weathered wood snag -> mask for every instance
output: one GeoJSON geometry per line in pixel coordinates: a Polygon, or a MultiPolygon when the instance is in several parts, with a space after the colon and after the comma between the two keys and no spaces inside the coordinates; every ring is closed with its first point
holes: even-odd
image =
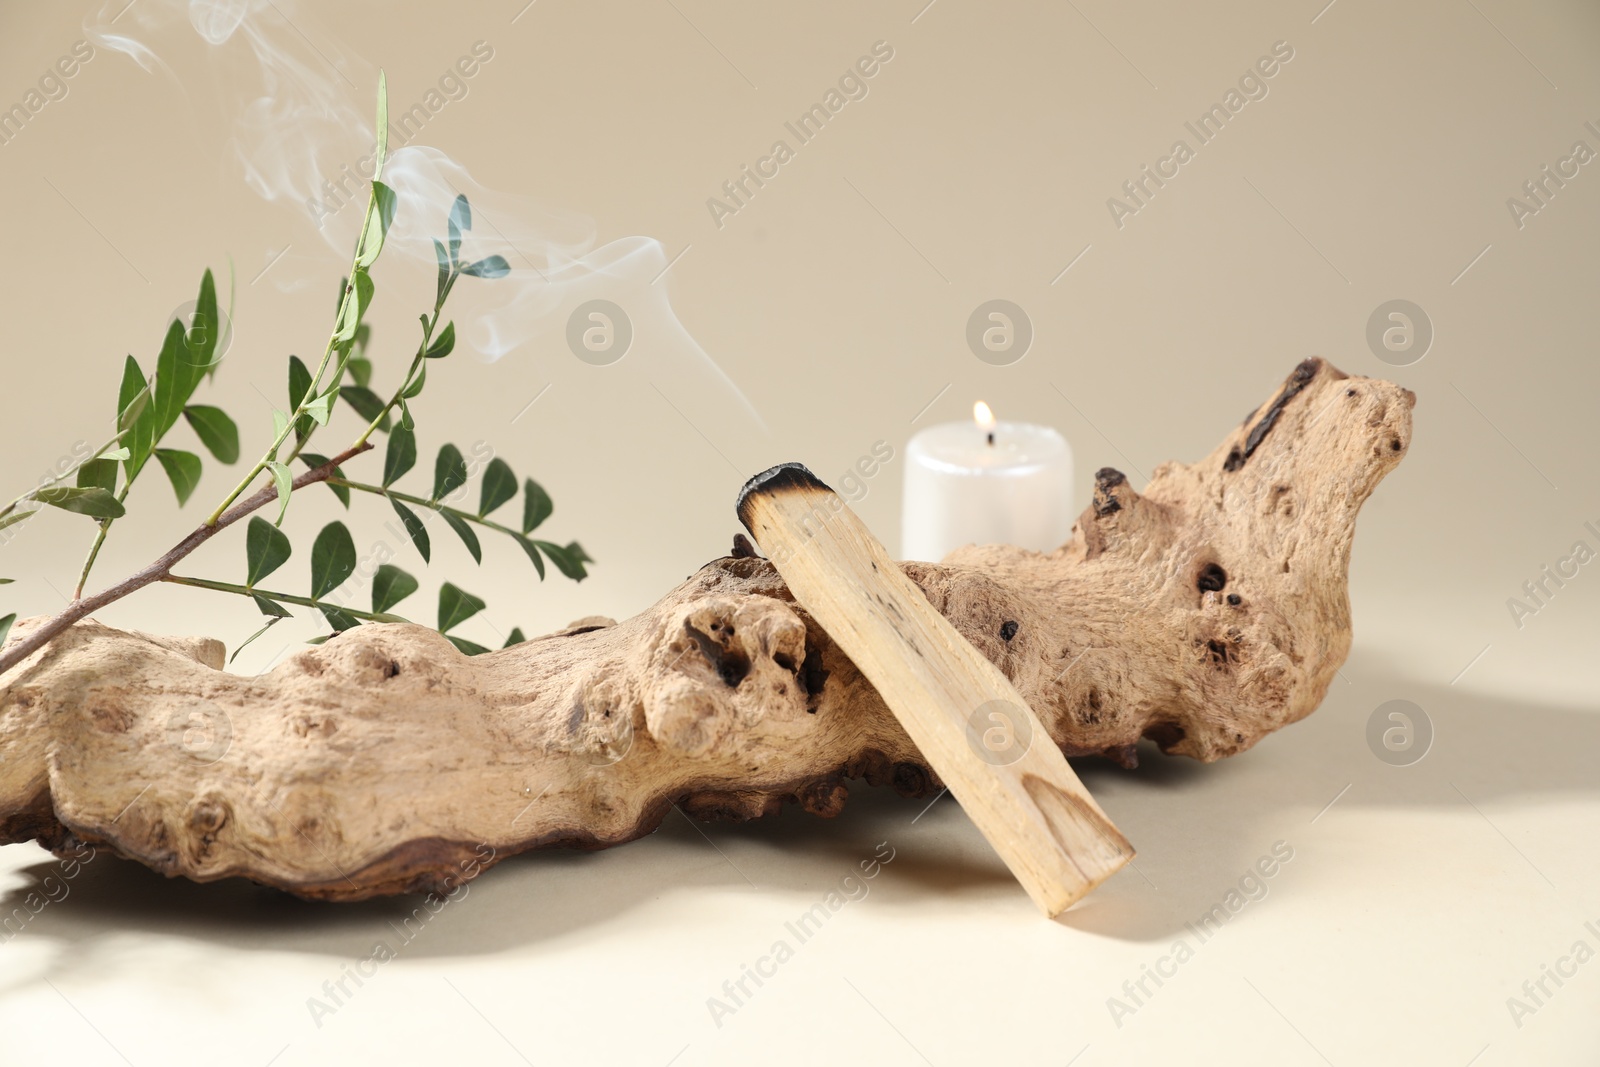
{"type": "MultiPolygon", "coordinates": [[[[404,891],[446,891],[500,858],[543,846],[608,847],[652,832],[676,802],[692,817],[754,818],[792,802],[825,817],[841,810],[850,777],[920,797],[941,786],[875,692],[748,545],[707,565],[646,612],[620,623],[594,618],[507,650],[467,658],[432,630],[410,625],[362,625],[253,679],[225,673],[220,641],[146,636],[83,621],[0,678],[0,842],[35,840],[58,850],[84,840],[167,873],[204,881],[239,875],[307,897],[348,900],[404,891]]],[[[1320,359],[1308,359],[1205,460],[1161,465],[1141,495],[1116,470],[1103,469],[1070,543],[1047,555],[1004,546],[965,547],[940,564],[901,564],[935,607],[1015,684],[1067,755],[1101,755],[1132,767],[1139,738],[1206,762],[1238,752],[1315,709],[1350,645],[1347,566],[1358,508],[1409,447],[1414,394],[1388,382],[1345,375],[1320,359]]]]}

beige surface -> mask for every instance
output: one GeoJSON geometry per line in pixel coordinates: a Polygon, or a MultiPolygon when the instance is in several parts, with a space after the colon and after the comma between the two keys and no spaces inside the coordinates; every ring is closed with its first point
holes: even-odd
{"type": "MultiPolygon", "coordinates": [[[[1324,709],[1244,756],[1210,768],[1153,756],[1139,773],[1083,768],[1094,794],[1139,848],[1140,860],[1062,922],[1043,924],[954,806],[928,811],[862,790],[842,819],[696,831],[679,819],[650,840],[602,856],[550,855],[506,864],[441,916],[319,1029],[305,1000],[385,934],[400,905],[312,908],[245,888],[199,889],[99,860],[0,953],[0,1018],[7,1058],[136,1063],[243,1061],[296,1064],[469,1056],[500,1062],[573,1062],[799,1062],[850,1054],[898,1063],[968,1063],[997,1051],[1020,1063],[1076,1063],[1592,1063],[1600,964],[1589,962],[1518,1028],[1505,1001],[1599,925],[1596,642],[1600,584],[1587,565],[1519,629],[1505,603],[1600,523],[1592,427],[1600,371],[1592,355],[1597,179],[1588,165],[1519,229],[1505,202],[1600,124],[1599,15],[1588,5],[1322,3],[996,8],[958,3],[763,9],[701,3],[513,3],[441,11],[362,4],[314,16],[282,2],[254,17],[317,68],[306,39],[349,72],[333,92],[365,114],[377,62],[405,108],[481,39],[495,54],[424,130],[486,185],[592,221],[599,243],[649,234],[677,264],[611,296],[664,323],[664,304],[752,401],[768,432],[729,406],[690,406],[712,378],[670,331],[606,369],[568,353],[559,321],[493,365],[453,357],[419,407],[423,448],[484,440],[555,496],[552,536],[580,538],[598,562],[590,582],[534,584],[520,551],[489,543],[481,575],[458,546],[441,547],[434,570],[491,601],[476,637],[639,609],[729,542],[742,477],[781,459],[802,459],[824,477],[983,396],[1001,417],[1056,424],[1073,443],[1085,503],[1094,468],[1111,463],[1139,486],[1157,461],[1196,457],[1306,354],[1416,390],[1416,442],[1364,512],[1351,575],[1357,648],[1324,709]],[[716,227],[705,203],[881,39],[895,58],[739,212],[716,227]],[[1295,57],[1120,230],[1105,203],[1282,39],[1295,57]],[[896,857],[740,1010],[715,1025],[705,1003],[885,840],[896,857]],[[1106,1006],[1281,839],[1295,857],[1120,1028],[1106,1006]],[[1386,767],[1363,740],[1369,714],[1394,697],[1418,702],[1436,727],[1435,748],[1415,767],[1386,767]],[[1032,351],[1011,367],[982,364],[965,346],[968,314],[994,297],[1018,302],[1035,326],[1032,351]],[[1421,363],[1389,369],[1366,348],[1368,315],[1395,297],[1426,308],[1437,336],[1421,363]]],[[[0,153],[6,222],[6,479],[15,493],[83,441],[104,435],[123,354],[151,358],[168,313],[191,297],[202,266],[238,265],[237,339],[215,391],[259,447],[282,388],[282,356],[321,344],[341,263],[296,207],[249,191],[224,143],[239,101],[218,93],[192,31],[153,32],[181,85],[103,50],[0,153]]],[[[50,611],[72,580],[87,537],[81,518],[48,515],[0,549],[5,610],[50,611]]],[[[82,10],[0,12],[0,103],[16,102],[81,36],[82,10]]],[[[255,611],[187,590],[154,590],[105,614],[115,624],[241,638],[255,611]]],[[[143,563],[191,522],[152,475],[96,572],[106,581],[143,563]]],[[[377,339],[393,367],[432,282],[393,260],[378,266],[377,339]]],[[[900,469],[888,462],[852,505],[887,543],[897,543],[900,469]]],[[[53,869],[42,852],[0,851],[8,909],[53,869]]],[[[196,557],[195,572],[235,578],[241,549],[230,541],[196,557]]],[[[302,548],[337,508],[315,496],[291,515],[302,548]]],[[[354,519],[358,546],[380,539],[387,515],[369,506],[354,519]]],[[[253,671],[281,652],[277,642],[240,658],[253,671]]],[[[220,499],[227,479],[210,469],[198,495],[220,499]]],[[[115,28],[162,10],[143,0],[115,28]]]]}

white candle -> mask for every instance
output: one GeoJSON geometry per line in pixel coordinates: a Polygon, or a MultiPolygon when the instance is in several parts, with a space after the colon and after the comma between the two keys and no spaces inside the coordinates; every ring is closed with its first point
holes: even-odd
{"type": "Polygon", "coordinates": [[[904,559],[937,562],[954,549],[967,544],[1008,544],[1036,551],[1052,551],[1068,540],[1074,520],[1072,451],[1063,437],[1053,428],[1021,423],[996,422],[987,405],[980,401],[974,407],[974,422],[939,424],[917,433],[907,448],[904,491],[902,545],[904,559]]]}

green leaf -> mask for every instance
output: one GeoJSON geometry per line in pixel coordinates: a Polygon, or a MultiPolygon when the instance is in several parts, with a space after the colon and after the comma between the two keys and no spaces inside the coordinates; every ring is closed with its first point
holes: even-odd
{"type": "Polygon", "coordinates": [[[438,618],[438,629],[442,634],[486,608],[485,601],[447,582],[442,585],[439,595],[438,618]]]}
{"type": "MultiPolygon", "coordinates": [[[[419,367],[417,375],[410,381],[402,391],[401,398],[402,403],[405,399],[417,397],[423,390],[426,378],[426,365],[419,367]]],[[[413,428],[410,422],[408,411],[402,411],[402,421],[407,424],[408,429],[413,428]]]]}
{"type": "Polygon", "coordinates": [[[100,487],[85,488],[57,486],[37,490],[34,497],[44,503],[71,512],[87,515],[97,519],[120,518],[125,514],[125,509],[113,494],[100,487]]]}
{"type": "Polygon", "coordinates": [[[522,529],[523,534],[530,533],[545,521],[553,513],[553,502],[545,490],[531,478],[524,481],[524,511],[522,529]]]}
{"type": "Polygon", "coordinates": [[[115,493],[118,470],[117,462],[111,459],[99,458],[84,463],[77,472],[76,481],[77,486],[88,488],[99,487],[110,493],[115,493]]]}
{"type": "Polygon", "coordinates": [[[150,403],[151,397],[145,378],[137,362],[131,355],[126,358],[118,403],[118,427],[123,445],[129,449],[130,454],[125,463],[126,480],[131,482],[137,475],[149,456],[154,444],[154,413],[150,403]]]}
{"type": "Polygon", "coordinates": [[[394,606],[417,591],[419,583],[414,577],[400,568],[389,564],[383,564],[378,569],[372,582],[372,612],[377,613],[386,613],[394,606]]]}
{"type": "MultiPolygon", "coordinates": [[[[215,352],[223,334],[223,325],[219,314],[213,276],[209,269],[204,273],[189,327],[185,337],[190,359],[201,376],[216,365],[215,352]]],[[[189,389],[192,396],[194,385],[189,389]]]]}
{"type": "Polygon", "coordinates": [[[360,323],[360,302],[352,282],[347,280],[344,293],[339,304],[333,341],[337,345],[351,345],[360,323]]]}
{"type": "MultiPolygon", "coordinates": [[[[328,487],[348,510],[351,503],[351,492],[348,487],[325,482],[328,487]]],[[[317,454],[303,452],[300,456],[301,461],[307,464],[310,469],[320,468],[328,462],[328,458],[317,454]]],[[[333,467],[332,472],[332,477],[344,478],[341,467],[333,467]]]]}
{"type": "Polygon", "coordinates": [[[370,275],[363,269],[358,268],[352,277],[350,296],[342,300],[333,340],[338,347],[341,361],[346,358],[362,323],[362,318],[371,301],[375,287],[370,275]]]}
{"type": "MultiPolygon", "coordinates": [[[[285,607],[277,602],[259,594],[252,594],[252,598],[263,615],[274,619],[289,618],[294,616],[285,607]]],[[[268,529],[273,528],[267,523],[268,529]]]]}
{"type": "Polygon", "coordinates": [[[284,517],[288,506],[293,488],[293,475],[289,468],[281,462],[272,459],[267,464],[276,485],[280,507],[276,524],[281,526],[284,517]]]}
{"type": "Polygon", "coordinates": [[[451,320],[431,343],[425,351],[425,358],[442,358],[450,354],[455,344],[455,332],[453,322],[451,320]]]}
{"type": "Polygon", "coordinates": [[[3,646],[10,630],[17,617],[16,613],[12,613],[0,618],[0,646],[3,646]]]}
{"type": "Polygon", "coordinates": [[[387,403],[377,396],[372,390],[362,386],[348,385],[340,388],[340,396],[356,410],[359,415],[369,423],[383,413],[379,426],[380,430],[389,431],[390,421],[388,414],[383,412],[387,403]]]}
{"type": "Polygon", "coordinates": [[[479,644],[451,635],[446,635],[448,640],[462,653],[469,656],[473,656],[485,654],[491,650],[479,644]]]}
{"type": "Polygon", "coordinates": [[[402,521],[410,538],[425,562],[430,562],[431,549],[429,536],[425,526],[416,514],[399,501],[390,498],[392,504],[402,521]]]}
{"type": "Polygon", "coordinates": [[[185,504],[197,486],[202,472],[202,462],[199,456],[189,452],[180,450],[157,448],[154,454],[164,469],[176,493],[180,506],[185,504]]]}
{"type": "Polygon", "coordinates": [[[8,584],[12,584],[14,581],[14,579],[6,578],[0,578],[0,585],[8,584]]]}
{"type": "Polygon", "coordinates": [[[442,306],[451,271],[451,262],[444,245],[436,237],[433,242],[438,268],[436,292],[436,307],[442,306]]]}
{"type": "Polygon", "coordinates": [[[0,518],[0,529],[22,521],[33,516],[40,509],[32,509],[30,510],[19,510],[0,518]]]}
{"type": "Polygon", "coordinates": [[[240,454],[239,430],[233,420],[218,407],[204,405],[189,405],[184,410],[184,415],[207,450],[217,459],[226,464],[236,463],[240,454]]]}
{"type": "Polygon", "coordinates": [[[415,424],[405,397],[403,395],[397,403],[401,413],[400,425],[409,430],[414,430],[415,424]]]}
{"type": "Polygon", "coordinates": [[[479,517],[485,517],[517,495],[517,485],[513,471],[503,459],[495,457],[488,465],[481,483],[479,517]]]}
{"type": "Polygon", "coordinates": [[[582,563],[589,558],[575,542],[564,547],[544,541],[533,542],[557,567],[566,577],[580,581],[588,575],[582,563]]]}
{"type": "Polygon", "coordinates": [[[469,202],[465,194],[459,194],[452,205],[448,221],[456,226],[459,231],[463,232],[470,231],[472,227],[472,215],[469,202]]]}
{"type": "Polygon", "coordinates": [[[257,583],[280,567],[292,555],[292,546],[289,538],[283,531],[259,516],[253,516],[248,524],[246,536],[247,571],[246,587],[254,587],[257,583]]]}
{"type": "Polygon", "coordinates": [[[382,249],[387,232],[395,216],[397,199],[393,191],[381,181],[373,180],[371,192],[374,205],[361,241],[361,249],[356,262],[363,271],[374,263],[382,249]]]}
{"type": "Polygon", "coordinates": [[[458,448],[452,444],[447,444],[440,449],[436,460],[434,485],[431,499],[437,502],[447,496],[464,484],[468,476],[467,468],[462,454],[458,448]]]}
{"type": "Polygon", "coordinates": [[[415,466],[417,455],[415,436],[412,430],[399,426],[391,432],[386,450],[382,486],[387,489],[395,481],[415,466]]]}
{"type": "MultiPolygon", "coordinates": [[[[296,355],[291,355],[289,359],[288,376],[288,393],[289,407],[291,411],[298,410],[308,394],[312,384],[312,375],[304,363],[296,355]]],[[[310,422],[302,418],[296,428],[296,435],[302,438],[310,429],[310,422]]]]}
{"type": "Polygon", "coordinates": [[[502,647],[508,648],[526,641],[523,631],[519,627],[513,629],[502,647]]]}
{"type": "MultiPolygon", "coordinates": [[[[268,612],[263,607],[263,613],[270,616],[266,624],[252,634],[243,641],[229,658],[229,664],[235,661],[240,653],[249,645],[281,621],[282,617],[290,617],[287,611],[280,617],[268,612]]],[[[281,606],[257,597],[258,604],[271,604],[281,610],[281,606]]]]}
{"type": "Polygon", "coordinates": [[[438,513],[461,539],[476,562],[481,563],[481,547],[475,533],[467,522],[453,512],[441,509],[438,513]]]}
{"type": "Polygon", "coordinates": [[[342,632],[360,625],[360,621],[339,608],[329,605],[319,605],[318,608],[335,632],[342,632]]]}
{"type": "Polygon", "coordinates": [[[534,566],[541,581],[545,579],[545,569],[543,560],[539,551],[535,544],[526,537],[518,535],[515,539],[525,552],[534,566]]]}
{"type": "Polygon", "coordinates": [[[370,306],[375,292],[375,284],[369,273],[363,269],[358,269],[355,274],[355,281],[357,318],[362,319],[370,306]]]}
{"type": "Polygon", "coordinates": [[[289,360],[288,397],[291,410],[297,409],[304,400],[312,385],[312,376],[306,365],[296,355],[290,355],[289,360]]]}
{"type": "Polygon", "coordinates": [[[213,278],[209,269],[204,275],[194,314],[194,330],[186,333],[182,320],[174,320],[169,327],[157,364],[152,401],[154,427],[153,440],[158,440],[174,425],[209,368],[217,340],[217,311],[213,278]]]}
{"type": "Polygon", "coordinates": [[[307,419],[319,425],[326,425],[331,417],[332,406],[337,395],[337,390],[329,390],[306,405],[306,415],[300,420],[300,424],[297,428],[297,435],[302,438],[309,435],[310,427],[307,419]]]}
{"type": "Polygon", "coordinates": [[[115,461],[125,461],[132,457],[129,449],[125,447],[118,447],[102,451],[97,458],[115,461]]]}
{"type": "Polygon", "coordinates": [[[347,369],[355,384],[364,387],[370,386],[373,367],[372,362],[366,358],[357,356],[350,358],[347,362],[347,369]]]}
{"type": "Polygon", "coordinates": [[[461,273],[469,276],[492,279],[502,277],[508,274],[510,270],[508,263],[503,256],[496,254],[466,265],[461,268],[461,273]]]}
{"type": "Polygon", "coordinates": [[[344,583],[354,571],[357,561],[357,554],[351,534],[342,522],[335,521],[324,527],[314,542],[311,560],[311,599],[320,599],[344,583]]]}

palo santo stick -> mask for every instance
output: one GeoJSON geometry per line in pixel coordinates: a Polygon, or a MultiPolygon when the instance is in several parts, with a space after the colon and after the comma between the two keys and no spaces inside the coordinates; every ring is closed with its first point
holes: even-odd
{"type": "Polygon", "coordinates": [[[1041,909],[1054,918],[1131,860],[1135,852],[1085,789],[1039,719],[997,667],[975,649],[931,604],[842,500],[803,465],[792,463],[776,466],[746,482],[738,501],[739,518],[774,564],[796,598],[872,683],[924,756],[1041,909]]]}

